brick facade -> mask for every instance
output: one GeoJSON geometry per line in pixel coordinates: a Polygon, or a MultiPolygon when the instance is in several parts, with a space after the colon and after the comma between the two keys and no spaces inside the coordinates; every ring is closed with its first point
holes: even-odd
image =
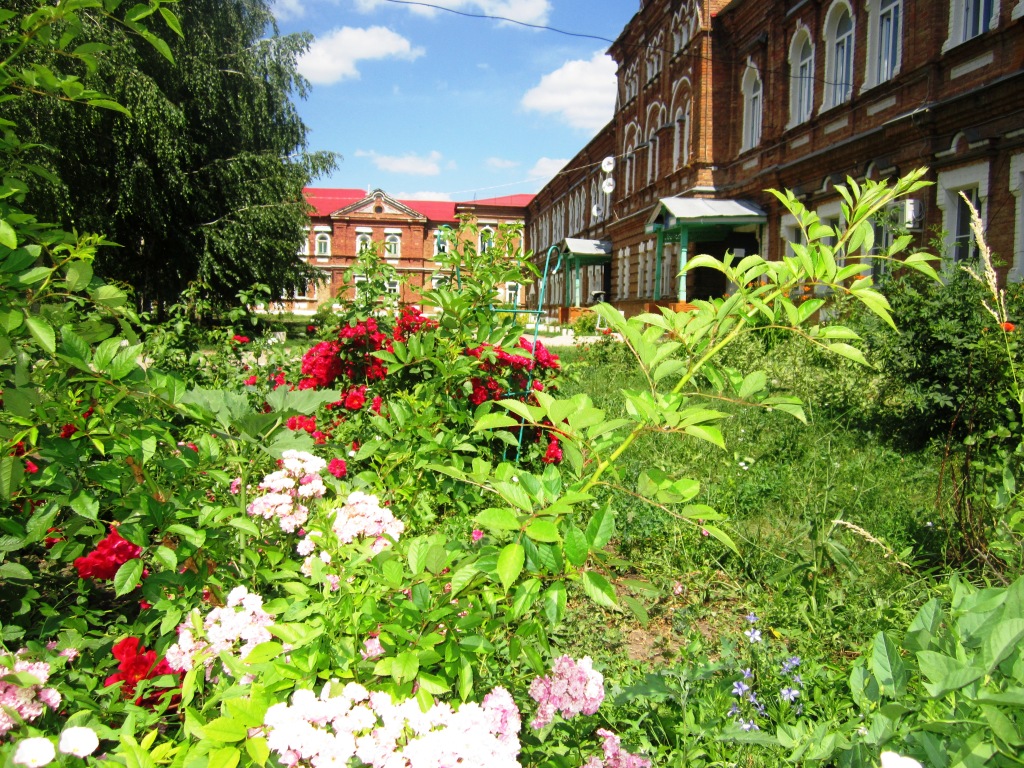
{"type": "MultiPolygon", "coordinates": [[[[665,275],[678,271],[682,246],[658,243],[645,227],[664,199],[674,197],[751,201],[765,211],[764,223],[734,227],[729,233],[707,229],[692,234],[688,252],[721,255],[736,248],[778,259],[790,234],[781,208],[766,188],[791,188],[825,219],[840,215],[834,186],[848,176],[857,180],[893,178],[925,165],[935,186],[921,191],[909,210],[912,233],[921,247],[942,232],[947,256],[957,253],[958,190],[965,189],[979,201],[1003,280],[1024,277],[1024,2],[1007,0],[646,0],[608,52],[618,62],[618,99],[614,119],[533,199],[526,216],[527,246],[540,253],[568,236],[609,242],[610,262],[585,277],[607,288],[608,298],[629,314],[680,298],[665,275]],[[615,181],[611,195],[594,192],[607,177],[615,181]],[[600,170],[603,156],[615,159],[610,175],[600,170]],[[577,211],[593,212],[596,204],[603,216],[579,216],[577,211]]],[[[686,298],[718,296],[728,287],[698,269],[687,277],[686,298]]],[[[593,293],[584,289],[579,297],[585,305],[593,293]]]]}

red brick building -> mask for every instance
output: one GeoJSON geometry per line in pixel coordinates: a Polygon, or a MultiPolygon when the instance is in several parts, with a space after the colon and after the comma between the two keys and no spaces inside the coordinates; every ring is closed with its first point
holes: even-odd
{"type": "Polygon", "coordinates": [[[741,250],[777,259],[798,230],[765,188],[791,188],[824,219],[837,222],[841,213],[834,187],[848,176],[858,180],[893,178],[925,165],[934,184],[893,213],[924,247],[939,232],[949,261],[965,258],[972,251],[960,190],[979,204],[1004,280],[1024,277],[1024,0],[641,0],[640,9],[608,51],[618,64],[618,99],[614,118],[532,201],[526,217],[527,246],[540,254],[555,245],[563,255],[563,269],[553,278],[551,294],[556,306],[584,306],[603,296],[631,314],[650,306],[719,295],[727,289],[716,272],[696,269],[683,283],[675,278],[687,255],[741,250]]]}
{"type": "MultiPolygon", "coordinates": [[[[395,267],[403,281],[394,281],[393,288],[404,303],[416,303],[422,288],[444,273],[437,260],[439,250],[447,247],[442,232],[445,228],[458,228],[461,215],[470,215],[478,230],[476,249],[487,248],[500,224],[522,223],[525,207],[532,199],[532,195],[517,195],[467,202],[416,200],[398,201],[381,190],[307,188],[304,194],[315,210],[311,217],[308,239],[299,256],[324,274],[322,281],[308,286],[305,294],[292,297],[282,303],[284,308],[300,313],[314,313],[322,303],[344,298],[357,288],[360,278],[356,275],[354,285],[345,284],[344,273],[353,265],[360,250],[379,243],[387,262],[395,267]]],[[[522,304],[523,298],[517,284],[497,286],[500,300],[506,303],[522,304]]]]}

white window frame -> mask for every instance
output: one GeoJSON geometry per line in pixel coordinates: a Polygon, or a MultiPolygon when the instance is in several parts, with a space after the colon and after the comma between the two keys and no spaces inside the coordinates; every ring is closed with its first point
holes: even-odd
{"type": "Polygon", "coordinates": [[[399,279],[391,279],[386,281],[385,285],[385,289],[386,293],[394,295],[400,295],[401,290],[400,283],[399,279]]]}
{"type": "Polygon", "coordinates": [[[1020,18],[1024,17],[1024,0],[1018,0],[1018,2],[1011,13],[1011,20],[1016,20],[1020,18]]]}
{"type": "Polygon", "coordinates": [[[310,232],[309,226],[304,228],[304,239],[299,248],[297,256],[309,257],[311,255],[310,232]]]}
{"type": "Polygon", "coordinates": [[[394,260],[400,258],[401,254],[401,236],[395,233],[385,234],[385,242],[384,246],[386,259],[394,260]]]}
{"type": "Polygon", "coordinates": [[[835,0],[826,14],[824,27],[825,57],[825,78],[822,111],[844,104],[852,99],[855,72],[854,68],[856,32],[856,19],[851,6],[847,0],[835,0]],[[839,32],[839,25],[844,16],[850,20],[850,30],[840,37],[839,32]]]}
{"type": "Polygon", "coordinates": [[[900,72],[902,63],[904,28],[904,0],[867,0],[869,24],[867,46],[867,70],[863,90],[867,90],[894,79],[900,72]]]}
{"type": "Polygon", "coordinates": [[[356,254],[358,255],[372,248],[372,236],[367,233],[359,233],[356,237],[356,254]]]}
{"type": "Polygon", "coordinates": [[[936,203],[942,214],[942,226],[947,259],[952,260],[957,224],[957,217],[961,199],[959,195],[960,190],[977,189],[978,194],[979,210],[983,224],[987,222],[989,191],[989,161],[985,161],[938,173],[936,188],[936,203]]]}
{"type": "Polygon", "coordinates": [[[484,226],[479,230],[478,245],[478,253],[483,254],[489,252],[494,245],[494,229],[489,226],[484,226]]]}
{"type": "Polygon", "coordinates": [[[318,232],[315,237],[315,255],[318,257],[329,257],[331,254],[331,239],[330,234],[323,232],[318,232]]]}
{"type": "Polygon", "coordinates": [[[741,153],[757,147],[761,143],[764,111],[763,106],[763,83],[757,67],[748,59],[741,86],[741,91],[743,95],[743,113],[741,153]]]}
{"type": "Polygon", "coordinates": [[[659,164],[659,140],[656,134],[657,127],[652,126],[647,141],[647,164],[646,185],[650,185],[654,183],[658,180],[660,171],[659,164]]]}
{"type": "Polygon", "coordinates": [[[433,235],[434,244],[433,247],[433,254],[435,257],[441,255],[447,255],[449,245],[450,245],[445,236],[445,231],[451,229],[445,226],[434,230],[433,235]]]}
{"type": "Polygon", "coordinates": [[[688,96],[683,105],[677,109],[674,124],[673,159],[673,171],[690,164],[691,122],[692,117],[691,112],[692,101],[688,96]]]}
{"type": "Polygon", "coordinates": [[[1008,277],[1009,280],[1018,281],[1024,280],[1024,153],[1018,153],[1010,157],[1010,176],[1009,191],[1014,198],[1015,206],[1015,232],[1013,258],[1008,277]]]}
{"type": "Polygon", "coordinates": [[[944,52],[995,29],[999,26],[1000,9],[1000,0],[950,0],[950,7],[948,29],[948,36],[942,48],[944,52]],[[985,12],[987,5],[989,13],[985,12]]]}
{"type": "Polygon", "coordinates": [[[520,285],[515,282],[510,282],[505,284],[505,293],[506,303],[514,307],[519,306],[520,285]]]}
{"type": "Polygon", "coordinates": [[[790,119],[787,129],[809,121],[814,111],[814,73],[815,47],[809,30],[801,24],[798,28],[791,41],[789,59],[789,69],[790,119]]]}
{"type": "Polygon", "coordinates": [[[355,296],[359,297],[364,288],[361,287],[367,282],[366,276],[362,274],[353,274],[353,284],[355,296]]]}

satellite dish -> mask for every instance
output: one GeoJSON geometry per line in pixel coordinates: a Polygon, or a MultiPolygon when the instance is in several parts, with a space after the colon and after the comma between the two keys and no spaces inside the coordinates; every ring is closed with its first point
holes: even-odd
{"type": "Polygon", "coordinates": [[[615,158],[611,156],[604,158],[601,164],[601,168],[604,173],[613,173],[615,166],[615,158]]]}
{"type": "Polygon", "coordinates": [[[603,206],[597,204],[592,207],[592,217],[595,219],[601,219],[603,215],[604,211],[603,206]]]}
{"type": "Polygon", "coordinates": [[[613,178],[608,178],[603,181],[601,186],[602,190],[605,194],[610,194],[615,188],[615,182],[613,178]]]}

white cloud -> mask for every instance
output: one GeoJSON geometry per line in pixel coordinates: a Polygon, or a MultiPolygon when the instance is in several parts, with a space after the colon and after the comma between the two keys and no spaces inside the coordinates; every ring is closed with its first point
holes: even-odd
{"type": "MultiPolygon", "coordinates": [[[[431,5],[437,7],[429,7],[421,5],[403,5],[414,14],[430,17],[438,15],[440,9],[445,9],[500,17],[524,23],[542,25],[548,23],[552,8],[550,0],[432,0],[431,5]]],[[[356,10],[366,13],[371,12],[385,4],[384,0],[355,0],[356,10]]]]}
{"type": "Polygon", "coordinates": [[[588,131],[595,132],[604,126],[613,116],[616,94],[616,65],[610,57],[602,53],[596,53],[589,61],[575,60],[568,61],[556,70],[542,77],[540,83],[525,94],[520,102],[523,109],[554,115],[572,127],[588,131]]]}
{"type": "Polygon", "coordinates": [[[505,170],[517,167],[520,162],[512,160],[495,157],[490,157],[486,159],[485,163],[488,168],[495,170],[505,170]]]}
{"type": "Polygon", "coordinates": [[[277,20],[281,21],[286,20],[300,18],[305,15],[306,9],[302,0],[274,0],[271,7],[271,10],[277,20]]]}
{"type": "Polygon", "coordinates": [[[394,197],[399,200],[419,200],[442,201],[452,201],[452,196],[448,193],[428,191],[420,191],[418,192],[400,192],[395,194],[394,197]]]}
{"type": "Polygon", "coordinates": [[[298,67],[301,74],[314,84],[330,85],[345,79],[358,79],[360,75],[357,66],[360,61],[393,58],[411,61],[425,54],[423,48],[413,46],[407,39],[385,27],[376,26],[367,28],[344,27],[335,29],[317,38],[306,53],[299,58],[298,67]]]}
{"type": "Polygon", "coordinates": [[[357,150],[355,154],[356,157],[368,157],[378,169],[388,172],[415,175],[434,176],[439,175],[441,171],[440,162],[442,158],[441,153],[435,150],[426,157],[421,157],[411,153],[401,156],[380,155],[374,151],[357,150]]]}
{"type": "Polygon", "coordinates": [[[545,183],[554,177],[569,161],[564,159],[541,157],[529,172],[530,179],[542,179],[545,183]]]}

